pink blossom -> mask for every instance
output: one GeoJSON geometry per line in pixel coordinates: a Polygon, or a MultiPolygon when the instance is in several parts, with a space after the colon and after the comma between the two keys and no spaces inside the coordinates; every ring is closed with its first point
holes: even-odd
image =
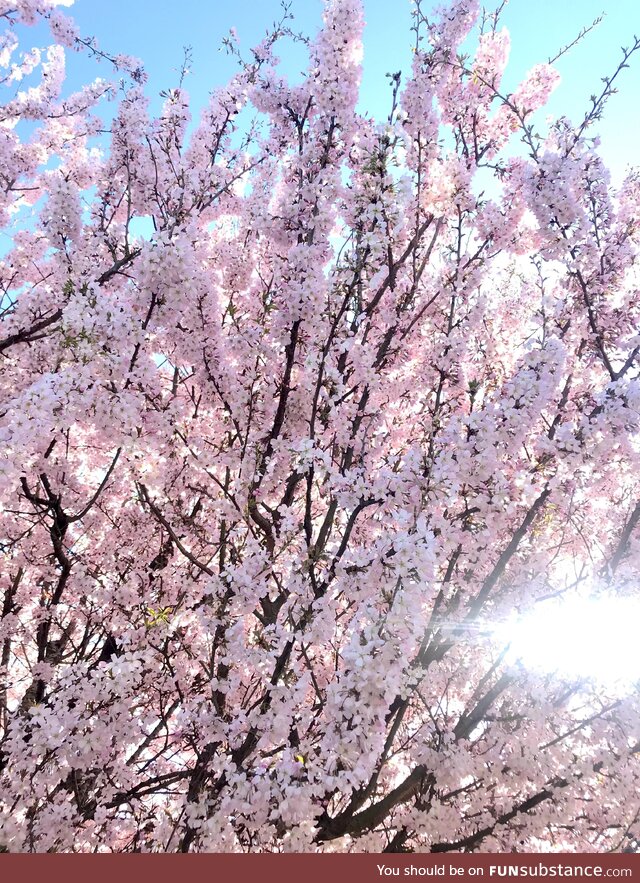
{"type": "Polygon", "coordinates": [[[416,51],[410,73],[390,77],[396,103],[381,122],[358,112],[364,14],[358,0],[329,0],[301,81],[289,82],[276,57],[285,26],[266,36],[192,123],[193,102],[179,83],[154,113],[139,61],[100,49],[49,1],[21,0],[2,9],[10,24],[0,44],[5,89],[0,137],[0,217],[7,245],[0,260],[0,550],[0,852],[618,851],[638,841],[637,692],[624,677],[605,679],[603,671],[548,670],[547,634],[538,636],[538,665],[504,646],[552,598],[638,602],[640,557],[639,198],[637,173],[615,188],[595,142],[565,117],[531,129],[528,116],[544,105],[558,77],[549,65],[537,65],[511,96],[501,86],[511,44],[505,29],[485,30],[469,60],[460,51],[478,24],[478,3],[459,0],[416,22],[416,51]],[[108,60],[122,78],[120,89],[98,77],[71,95],[65,89],[65,45],[108,60]],[[56,43],[40,52],[22,27],[45,17],[56,43]]]}

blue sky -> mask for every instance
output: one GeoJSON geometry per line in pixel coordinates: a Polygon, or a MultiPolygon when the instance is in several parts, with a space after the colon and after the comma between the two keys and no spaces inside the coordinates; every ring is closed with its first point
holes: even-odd
{"type": "MultiPolygon", "coordinates": [[[[185,83],[196,111],[205,104],[209,91],[225,82],[234,72],[234,61],[219,49],[223,38],[233,26],[244,50],[257,43],[281,11],[277,0],[89,0],[77,0],[70,10],[84,35],[95,36],[106,51],[140,56],[149,75],[148,95],[157,97],[161,90],[176,85],[185,44],[193,49],[192,71],[185,83]]],[[[501,19],[511,32],[512,50],[504,88],[511,91],[534,63],[546,60],[603,12],[603,22],[557,64],[563,82],[550,101],[549,113],[580,119],[591,94],[602,89],[601,78],[615,70],[622,45],[630,45],[633,33],[640,33],[640,4],[635,0],[510,0],[501,19]]],[[[407,73],[411,64],[410,0],[364,0],[366,22],[364,70],[360,109],[382,119],[387,114],[390,94],[385,72],[400,70],[407,73]]],[[[620,93],[612,98],[600,130],[603,154],[618,181],[628,165],[640,162],[640,125],[636,119],[640,95],[640,51],[620,79],[620,93]]],[[[69,88],[75,88],[97,75],[112,77],[112,69],[68,52],[69,88]]],[[[293,0],[294,27],[311,34],[321,25],[321,0],[293,0]]],[[[299,75],[305,64],[301,46],[283,46],[283,69],[290,75],[299,75]]],[[[41,29],[33,35],[41,45],[47,38],[41,29]]],[[[437,5],[427,0],[425,8],[437,5]]]]}
{"type": "MultiPolygon", "coordinates": [[[[71,10],[83,33],[95,36],[107,50],[140,56],[149,74],[148,90],[151,95],[175,84],[185,44],[193,47],[192,71],[185,84],[198,108],[204,104],[209,90],[224,83],[234,71],[233,61],[219,50],[221,39],[234,26],[244,49],[258,42],[267,28],[280,13],[279,3],[269,0],[77,0],[71,10]]],[[[635,0],[510,0],[501,18],[512,36],[511,58],[505,86],[511,90],[534,63],[544,61],[576,36],[580,29],[604,12],[603,22],[557,64],[563,82],[552,98],[548,112],[579,118],[588,104],[589,95],[601,88],[600,78],[612,72],[619,58],[621,45],[630,45],[633,33],[640,33],[640,4],[635,0]]],[[[361,109],[381,118],[386,113],[390,96],[385,72],[410,69],[410,5],[408,0],[364,0],[366,22],[364,70],[361,109]]],[[[603,153],[617,179],[628,164],[640,162],[640,125],[636,119],[640,95],[640,51],[635,62],[621,77],[619,94],[611,99],[605,121],[600,127],[603,153]]],[[[311,33],[321,24],[321,0],[294,0],[292,7],[298,29],[311,33]]],[[[303,55],[289,48],[283,60],[286,70],[295,75],[304,67],[303,55]]],[[[69,58],[69,70],[73,80],[87,79],[85,60],[69,58]]]]}

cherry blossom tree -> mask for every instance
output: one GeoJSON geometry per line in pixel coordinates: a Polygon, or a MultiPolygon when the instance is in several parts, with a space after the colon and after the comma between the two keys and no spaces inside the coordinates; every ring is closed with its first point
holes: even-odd
{"type": "Polygon", "coordinates": [[[638,174],[613,188],[593,131],[637,40],[578,122],[560,118],[544,126],[537,115],[559,79],[551,64],[538,64],[513,92],[501,87],[510,41],[496,14],[481,13],[474,0],[455,0],[439,12],[415,5],[413,69],[389,76],[389,117],[381,122],[357,112],[363,12],[358,0],[328,0],[320,33],[310,41],[295,34],[288,13],[246,58],[231,37],[239,71],[192,123],[184,82],[167,94],[159,116],[150,114],[143,71],[135,60],[106,54],[49,0],[3,0],[0,196],[6,247],[0,266],[1,330],[0,846],[7,851],[598,851],[631,849],[639,835],[640,725],[637,685],[602,684],[585,674],[525,665],[509,648],[509,622],[564,597],[637,598],[640,561],[638,174]],[[121,86],[99,79],[73,95],[64,92],[65,48],[103,57],[121,86]],[[293,85],[279,72],[277,47],[289,39],[305,40],[307,76],[293,85]],[[34,22],[49,23],[54,43],[46,52],[17,45],[34,22]],[[478,49],[467,57],[459,48],[472,32],[478,49]]]}

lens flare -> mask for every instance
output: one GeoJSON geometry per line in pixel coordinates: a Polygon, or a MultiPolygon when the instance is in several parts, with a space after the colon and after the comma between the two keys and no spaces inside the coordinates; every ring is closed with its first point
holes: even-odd
{"type": "Polygon", "coordinates": [[[558,674],[572,679],[583,678],[598,684],[628,688],[640,680],[640,603],[637,599],[603,596],[595,598],[583,597],[559,598],[541,602],[527,613],[501,625],[497,630],[500,640],[509,644],[509,659],[535,671],[558,674]]]}

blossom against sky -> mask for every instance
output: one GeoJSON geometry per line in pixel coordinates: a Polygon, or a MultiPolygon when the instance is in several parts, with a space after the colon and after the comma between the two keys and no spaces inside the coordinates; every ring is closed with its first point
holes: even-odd
{"type": "MultiPolygon", "coordinates": [[[[222,39],[234,28],[243,52],[259,41],[281,11],[278,3],[265,0],[182,0],[178,17],[172,0],[76,0],[71,11],[83,34],[95,36],[104,48],[141,57],[149,76],[149,94],[175,86],[186,45],[193,47],[191,73],[184,83],[198,107],[203,105],[211,88],[224,84],[235,71],[234,60],[220,49],[222,39]]],[[[513,90],[532,66],[553,56],[602,14],[603,21],[557,63],[563,81],[544,112],[578,118],[589,105],[589,96],[602,88],[601,78],[612,73],[621,55],[620,47],[630,45],[634,33],[640,33],[640,7],[635,0],[510,0],[500,18],[511,34],[511,54],[505,80],[506,90],[513,90]]],[[[384,74],[400,70],[407,76],[411,62],[411,3],[406,0],[364,0],[366,24],[364,39],[364,65],[360,109],[380,118],[388,112],[391,88],[384,74]]],[[[601,127],[603,157],[617,179],[640,155],[640,127],[629,124],[628,113],[640,91],[640,66],[634,64],[620,76],[621,94],[612,99],[601,127]]],[[[321,25],[321,0],[294,0],[290,8],[296,19],[291,27],[311,34],[321,25]]],[[[303,48],[290,43],[282,47],[284,71],[296,77],[306,66],[303,48]]],[[[95,65],[84,57],[68,58],[71,87],[95,74],[95,65]]],[[[425,11],[437,4],[426,2],[425,11]]],[[[105,65],[103,76],[112,75],[105,65]]],[[[487,3],[489,9],[499,4],[487,3]]]]}
{"type": "MultiPolygon", "coordinates": [[[[118,59],[133,77],[99,119],[108,86],[74,54],[63,98],[64,50],[19,53],[13,33],[3,34],[6,102],[2,108],[0,215],[10,241],[0,271],[2,583],[0,718],[0,806],[0,850],[45,852],[626,851],[640,843],[640,720],[632,624],[640,594],[640,183],[637,175],[614,187],[579,111],[581,89],[598,90],[593,45],[590,65],[538,64],[575,36],[587,8],[536,42],[525,23],[512,24],[515,66],[502,86],[508,32],[485,32],[471,66],[457,60],[478,14],[478,0],[453,0],[432,24],[387,124],[388,72],[408,69],[410,30],[394,49],[395,3],[380,7],[388,27],[367,32],[365,88],[360,95],[361,0],[330,0],[321,32],[310,41],[307,78],[289,85],[272,64],[269,40],[224,88],[224,57],[210,49],[233,23],[244,48],[259,42],[264,8],[199,27],[184,3],[165,21],[142,22],[144,40],[127,31],[129,20],[145,6],[93,1],[87,8],[109,12],[108,27],[95,16],[79,25],[113,54],[147,58],[151,114],[135,62],[118,59]],[[578,118],[578,126],[557,118],[546,139],[531,130],[544,127],[545,101],[563,73],[553,106],[578,118]],[[178,87],[181,43],[193,42],[192,100],[178,87]],[[625,652],[622,692],[605,667],[625,652]],[[528,143],[528,156],[513,157],[511,135],[528,143]],[[199,123],[192,120],[210,89],[213,95],[199,123]],[[488,196],[481,175],[499,185],[488,196]],[[243,126],[256,113],[263,126],[243,126]],[[207,51],[193,37],[207,33],[207,51]]],[[[619,130],[610,116],[605,138],[630,160],[634,88],[628,79],[619,130]]],[[[19,11],[5,10],[6,27],[51,13],[52,0],[21,0],[19,11]]],[[[73,26],[58,15],[49,19],[58,43],[74,48],[73,26]]],[[[613,37],[596,60],[610,73],[617,65],[613,37]]],[[[295,77],[305,61],[284,44],[285,69],[295,77]]]]}

